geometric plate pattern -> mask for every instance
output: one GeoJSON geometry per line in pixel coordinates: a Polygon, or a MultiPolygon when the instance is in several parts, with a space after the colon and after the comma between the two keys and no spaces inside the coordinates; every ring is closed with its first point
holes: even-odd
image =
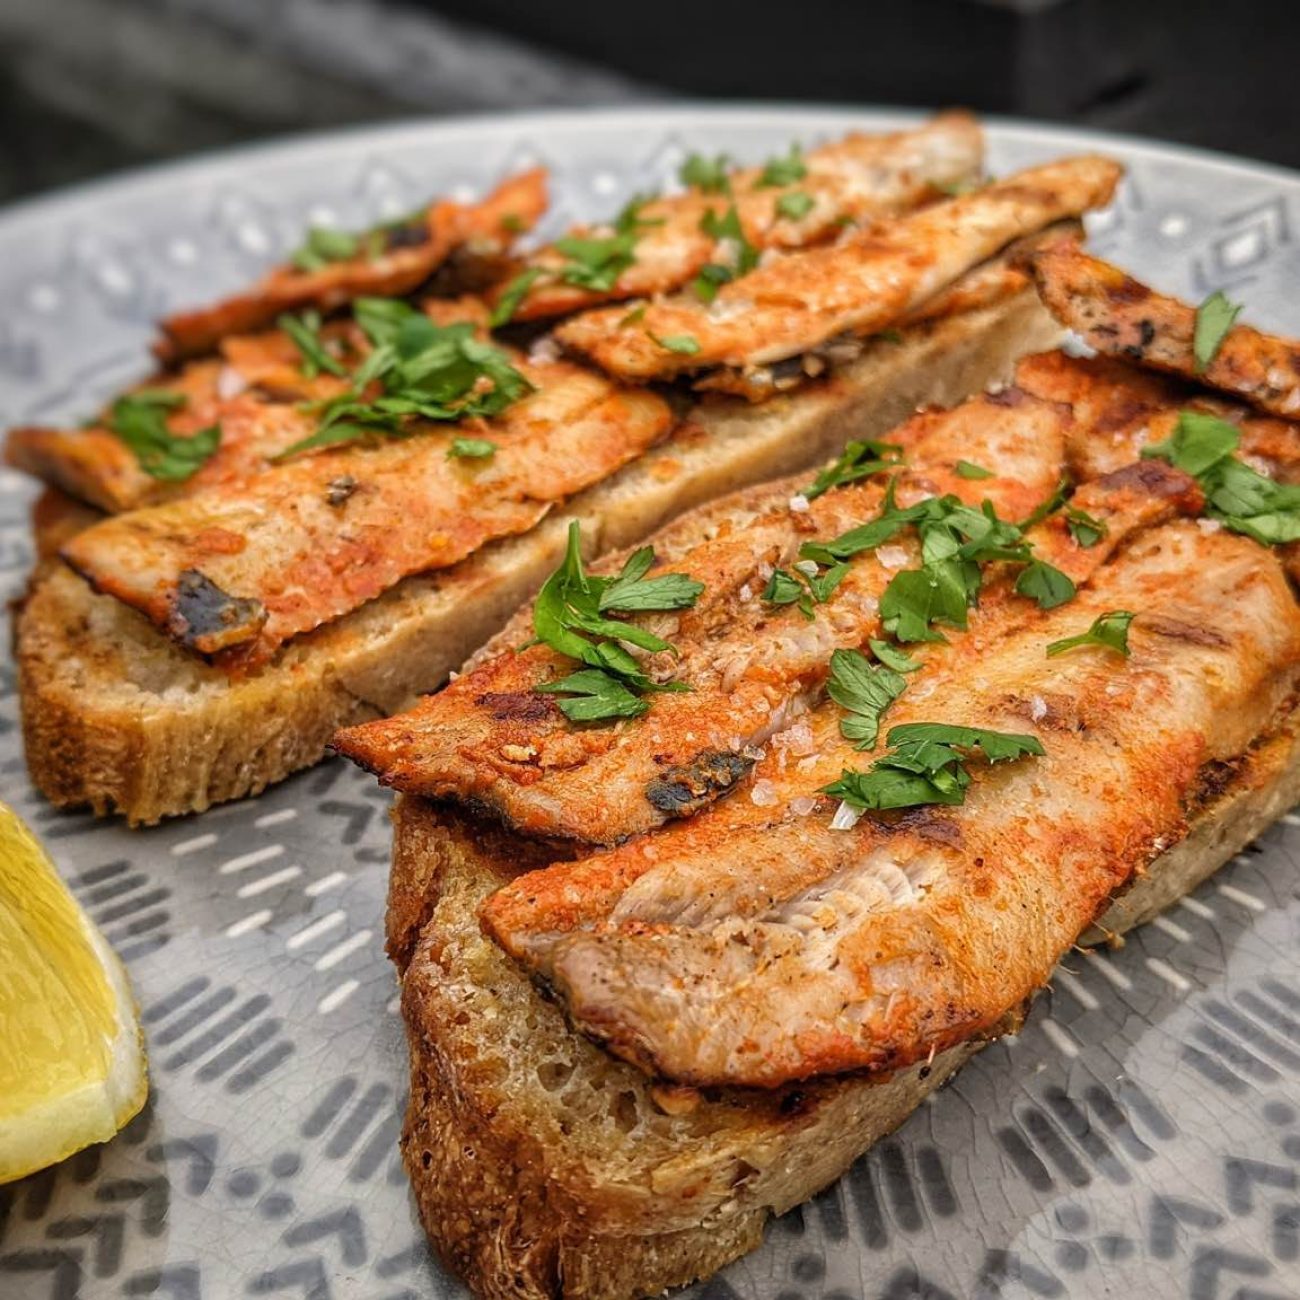
{"type": "MultiPolygon", "coordinates": [[[[357,769],[333,760],[256,798],[142,832],[48,809],[25,781],[11,669],[0,664],[0,794],[35,824],[73,887],[127,962],[143,1011],[154,1083],[149,1107],[116,1141],[0,1191],[0,1295],[9,1300],[128,1297],[424,1300],[464,1294],[428,1255],[395,1150],[407,1072],[393,976],[380,948],[388,846],[387,795],[357,769]]],[[[763,1247],[693,1293],[708,1300],[943,1300],[1116,1295],[1275,1300],[1300,1295],[1300,816],[1290,815],[1209,883],[1115,950],[1072,954],[1018,1036],[990,1047],[834,1188],[775,1223],[763,1247]]],[[[308,219],[361,225],[439,192],[477,192],[509,168],[537,160],[552,168],[556,224],[612,210],[633,193],[662,185],[694,147],[751,160],[847,129],[895,126],[913,115],[829,110],[678,108],[412,124],[305,138],[160,168],[29,203],[0,216],[0,423],[85,417],[116,386],[144,372],[150,324],[162,310],[236,287],[284,251],[308,219]]],[[[1132,140],[1008,123],[990,127],[992,166],[997,172],[1072,150],[1101,149],[1125,158],[1131,172],[1115,211],[1093,225],[1095,245],[1160,286],[1196,299],[1219,287],[1248,302],[1252,320],[1300,333],[1300,176],[1132,140]]],[[[0,597],[16,594],[31,558],[24,515],[33,490],[19,475],[0,469],[0,597]]]]}

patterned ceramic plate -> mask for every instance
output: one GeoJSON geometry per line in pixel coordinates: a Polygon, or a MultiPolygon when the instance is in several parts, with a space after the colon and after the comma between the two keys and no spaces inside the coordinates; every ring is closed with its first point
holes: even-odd
{"type": "MultiPolygon", "coordinates": [[[[389,797],[342,762],[329,762],[255,799],[141,833],[46,808],[25,780],[9,667],[0,702],[0,794],[33,820],[81,898],[128,962],[142,1005],[154,1077],[151,1106],[114,1142],[0,1192],[0,1297],[38,1300],[158,1295],[183,1300],[268,1296],[423,1298],[461,1293],[429,1257],[395,1151],[407,1070],[393,975],[381,952],[389,797]]],[[[1300,820],[1292,814],[1214,879],[1115,951],[1071,955],[1020,1037],[995,1044],[830,1191],[774,1224],[765,1246],[699,1290],[713,1300],[1090,1296],[1287,1297],[1300,1291],[1300,820]]],[[[556,224],[611,211],[634,192],[661,185],[694,147],[752,159],[849,129],[899,126],[900,114],[689,108],[471,121],[361,131],[226,154],[36,201],[0,218],[0,423],[78,418],[145,367],[150,324],[167,309],[243,284],[313,221],[364,225],[442,191],[474,193],[508,170],[539,160],[552,169],[556,224]]],[[[1148,144],[1010,124],[990,128],[995,172],[1084,148],[1118,153],[1132,168],[1117,207],[1092,227],[1096,246],[1158,285],[1195,299],[1223,287],[1264,324],[1300,334],[1300,176],[1148,144]]],[[[33,490],[16,475],[0,470],[0,571],[12,594],[31,559],[24,514],[33,490]]]]}

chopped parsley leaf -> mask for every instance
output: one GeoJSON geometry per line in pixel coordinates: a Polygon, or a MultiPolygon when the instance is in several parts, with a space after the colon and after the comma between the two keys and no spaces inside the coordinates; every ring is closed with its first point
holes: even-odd
{"type": "Polygon", "coordinates": [[[329,352],[320,336],[321,320],[319,312],[312,310],[305,310],[300,317],[284,313],[276,321],[277,327],[291,339],[301,354],[301,371],[306,378],[311,379],[324,372],[345,378],[348,372],[341,362],[329,352]]]}
{"type": "Polygon", "coordinates": [[[769,159],[756,183],[755,188],[781,187],[795,183],[807,176],[807,170],[799,144],[796,142],[791,145],[789,154],[769,159]]]}
{"type": "Polygon", "coordinates": [[[880,810],[933,804],[962,805],[972,778],[967,768],[977,750],[989,764],[1045,754],[1043,747],[1035,736],[934,723],[915,723],[892,727],[886,739],[891,749],[864,772],[845,769],[839,780],[823,788],[823,792],[862,810],[880,810]]]}
{"type": "Polygon", "coordinates": [[[498,448],[498,444],[489,440],[464,437],[455,437],[451,443],[447,455],[452,458],[479,459],[489,458],[493,456],[498,448]]]}
{"type": "Polygon", "coordinates": [[[1106,535],[1107,529],[1105,523],[1097,519],[1081,509],[1067,505],[1065,515],[1068,530],[1073,538],[1081,547],[1088,548],[1096,544],[1106,535]]]}
{"type": "Polygon", "coordinates": [[[803,495],[810,502],[831,488],[856,481],[876,473],[898,468],[902,462],[900,445],[872,440],[851,441],[837,460],[819,473],[811,485],[804,490],[803,495]]]}
{"type": "Polygon", "coordinates": [[[1266,546],[1300,540],[1300,486],[1281,484],[1262,475],[1234,455],[1241,439],[1237,427],[1215,415],[1193,410],[1183,410],[1173,435],[1164,442],[1144,447],[1142,456],[1164,458],[1196,479],[1206,497],[1206,513],[1230,530],[1250,537],[1266,546]]]}
{"type": "Polygon", "coordinates": [[[327,402],[307,406],[321,417],[315,432],[277,455],[276,459],[372,436],[403,436],[411,418],[440,422],[495,416],[531,391],[532,385],[501,350],[474,337],[474,327],[466,321],[441,327],[404,301],[363,297],[354,304],[354,317],[375,347],[352,374],[349,392],[327,402]],[[382,394],[368,398],[365,391],[376,382],[382,387],[382,394]]]}
{"type": "Polygon", "coordinates": [[[690,356],[699,353],[701,348],[697,340],[691,335],[673,335],[660,337],[652,334],[650,336],[656,344],[667,351],[682,355],[690,356]]]}
{"type": "Polygon", "coordinates": [[[329,264],[355,259],[362,251],[362,241],[358,236],[334,229],[311,226],[302,245],[290,254],[290,261],[298,270],[311,273],[322,270],[329,264]]]}
{"type": "Polygon", "coordinates": [[[1035,599],[1042,610],[1052,609],[1073,599],[1077,590],[1075,583],[1062,571],[1041,560],[1032,560],[1018,577],[1015,586],[1016,593],[1035,599]]]}
{"type": "Polygon", "coordinates": [[[649,692],[689,690],[683,682],[658,683],[645,674],[625,643],[653,653],[673,650],[671,644],[632,623],[604,617],[606,613],[662,611],[686,608],[696,602],[704,585],[680,573],[646,579],[645,575],[653,563],[653,550],[645,546],[633,554],[615,578],[587,575],[581,560],[579,522],[571,522],[565,559],[544,585],[534,607],[534,629],[538,640],[564,655],[581,661],[587,668],[558,681],[535,688],[541,692],[576,696],[557,703],[569,720],[587,722],[639,715],[649,706],[641,696],[649,692]]]}
{"type": "Polygon", "coordinates": [[[730,159],[723,153],[711,158],[692,152],[679,167],[679,178],[682,184],[706,194],[729,194],[731,189],[728,171],[730,159]]]}
{"type": "Polygon", "coordinates": [[[703,233],[720,242],[726,241],[729,247],[734,249],[734,257],[730,265],[733,279],[746,275],[758,265],[759,252],[747,239],[736,207],[733,202],[721,217],[711,209],[705,212],[700,221],[700,228],[703,233]]]}
{"type": "Polygon", "coordinates": [[[543,273],[541,267],[528,267],[509,281],[493,308],[490,317],[490,327],[495,329],[505,325],[512,319],[521,302],[543,273]]]}
{"type": "Polygon", "coordinates": [[[221,442],[221,428],[216,423],[186,436],[174,435],[166,425],[167,414],[185,406],[188,399],[182,394],[160,389],[140,389],[116,400],[111,407],[107,422],[109,429],[130,448],[142,470],[153,478],[169,482],[181,482],[189,479],[215,454],[221,442]]]}
{"type": "Polygon", "coordinates": [[[963,479],[970,480],[981,480],[994,477],[993,472],[969,461],[963,459],[956,462],[955,469],[956,474],[963,479]]]}
{"type": "Polygon", "coordinates": [[[1228,332],[1242,310],[1242,306],[1231,302],[1221,291],[1216,291],[1203,301],[1196,311],[1193,344],[1194,363],[1197,373],[1204,372],[1216,356],[1228,332]]]}
{"type": "Polygon", "coordinates": [[[861,751],[875,746],[882,716],[907,687],[906,678],[885,664],[872,664],[859,650],[839,649],[832,653],[827,689],[829,696],[847,712],[840,720],[840,733],[861,751]]]}
{"type": "Polygon", "coordinates": [[[869,640],[869,647],[879,661],[895,671],[904,674],[917,671],[922,667],[921,663],[911,658],[900,649],[885,641],[873,638],[869,640]]]}
{"type": "Polygon", "coordinates": [[[1083,646],[1098,646],[1112,650],[1127,658],[1130,653],[1128,643],[1129,628],[1136,615],[1128,611],[1116,610],[1101,614],[1084,633],[1054,641],[1047,646],[1046,653],[1049,658],[1083,646]]]}
{"type": "Polygon", "coordinates": [[[783,195],[777,200],[776,209],[778,215],[791,221],[799,221],[806,217],[814,206],[814,199],[804,191],[793,191],[783,195]]]}

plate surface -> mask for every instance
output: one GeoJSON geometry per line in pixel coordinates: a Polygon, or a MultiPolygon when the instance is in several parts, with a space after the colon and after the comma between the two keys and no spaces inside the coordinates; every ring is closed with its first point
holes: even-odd
{"type": "MultiPolygon", "coordinates": [[[[463,1294],[429,1257],[395,1149],[407,1074],[393,975],[381,952],[389,801],[370,778],[335,760],[253,799],[141,833],[48,809],[25,781],[11,667],[0,678],[0,792],[37,826],[70,882],[127,961],[143,1008],[154,1079],[151,1106],[118,1140],[0,1192],[0,1297],[164,1297],[191,1300],[273,1295],[398,1300],[463,1294]]],[[[1194,895],[1114,951],[1072,955],[1019,1038],[993,1045],[835,1187],[773,1225],[764,1247],[697,1291],[713,1300],[1087,1296],[1288,1297],[1300,1291],[1300,820],[1294,813],[1194,895]]],[[[152,322],[166,310],[243,284],[314,220],[363,225],[441,192],[478,191],[508,170],[540,160],[551,168],[556,200],[551,225],[610,212],[634,192],[662,186],[689,149],[725,150],[746,161],[855,127],[896,127],[910,115],[817,110],[688,108],[519,117],[367,130],[226,154],[28,203],[0,217],[0,424],[82,418],[118,386],[144,372],[152,322]]],[[[1007,123],[989,127],[994,172],[1086,148],[1118,154],[1132,169],[1115,210],[1093,224],[1094,246],[1153,283],[1197,300],[1216,287],[1247,303],[1252,321],[1300,334],[1300,176],[1139,142],[1007,123]]],[[[16,595],[31,557],[24,513],[34,491],[19,475],[0,469],[0,583],[16,595]]]]}

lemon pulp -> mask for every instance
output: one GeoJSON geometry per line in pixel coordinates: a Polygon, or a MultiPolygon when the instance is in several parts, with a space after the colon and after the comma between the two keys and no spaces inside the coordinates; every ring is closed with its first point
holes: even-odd
{"type": "Polygon", "coordinates": [[[11,810],[0,804],[0,1182],[8,1181],[53,1163],[94,1142],[107,1140],[142,1107],[147,1089],[143,1051],[133,1000],[121,965],[58,876],[43,848],[11,810]]]}

